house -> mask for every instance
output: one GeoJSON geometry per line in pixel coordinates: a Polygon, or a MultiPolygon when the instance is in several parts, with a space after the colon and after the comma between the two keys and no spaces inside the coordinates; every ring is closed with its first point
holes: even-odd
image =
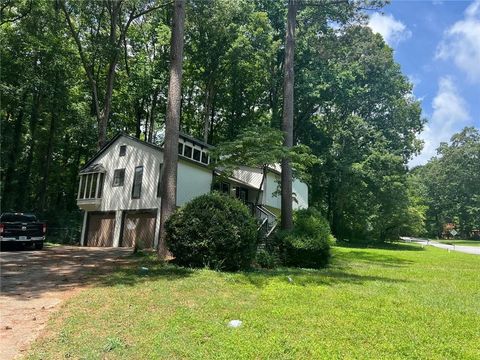
{"type": "MultiPolygon", "coordinates": [[[[98,246],[129,247],[135,244],[139,247],[146,248],[156,247],[159,235],[160,215],[160,183],[163,159],[163,150],[161,146],[154,145],[124,134],[118,134],[105,145],[80,171],[77,204],[84,212],[81,240],[81,244],[87,246],[98,246]]],[[[178,146],[177,205],[181,206],[196,197],[214,190],[227,193],[244,201],[263,223],[274,223],[280,210],[280,198],[277,194],[280,175],[280,168],[268,168],[265,173],[262,169],[241,167],[228,177],[221,175],[220,169],[211,170],[210,163],[209,150],[212,146],[181,133],[178,146]]],[[[306,184],[294,179],[293,188],[295,196],[293,205],[294,209],[308,207],[308,189],[306,184]]]]}

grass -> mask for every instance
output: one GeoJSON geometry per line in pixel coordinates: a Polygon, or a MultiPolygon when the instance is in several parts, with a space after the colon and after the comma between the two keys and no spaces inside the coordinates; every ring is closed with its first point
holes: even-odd
{"type": "Polygon", "coordinates": [[[224,273],[207,270],[191,270],[158,264],[147,257],[137,257],[132,267],[120,269],[65,303],[49,322],[47,335],[35,342],[27,357],[33,359],[58,359],[62,358],[89,359],[359,359],[480,359],[480,258],[473,255],[453,253],[430,247],[422,248],[413,244],[398,244],[381,249],[335,247],[332,267],[320,271],[293,269],[236,273],[224,273]],[[227,323],[235,318],[243,321],[241,328],[228,328],[227,323]],[[141,271],[143,265],[149,271],[141,271]]]}
{"type": "Polygon", "coordinates": [[[457,239],[453,240],[434,240],[440,243],[451,245],[467,246],[471,246],[480,247],[480,240],[466,240],[457,239]]]}

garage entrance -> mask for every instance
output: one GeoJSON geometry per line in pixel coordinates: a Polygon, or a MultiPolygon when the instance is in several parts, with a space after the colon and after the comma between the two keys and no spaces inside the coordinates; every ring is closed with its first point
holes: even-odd
{"type": "Polygon", "coordinates": [[[86,236],[86,246],[103,247],[113,247],[113,241],[115,225],[115,212],[111,213],[88,213],[88,220],[86,236]]]}
{"type": "Polygon", "coordinates": [[[144,210],[142,211],[128,211],[124,213],[122,230],[121,247],[132,247],[136,244],[139,249],[154,248],[154,241],[157,210],[144,210]]]}

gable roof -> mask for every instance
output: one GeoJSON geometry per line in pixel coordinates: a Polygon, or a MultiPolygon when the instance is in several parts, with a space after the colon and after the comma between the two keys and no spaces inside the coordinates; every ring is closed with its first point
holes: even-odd
{"type": "MultiPolygon", "coordinates": [[[[94,161],[101,155],[116,141],[120,138],[123,137],[151,148],[158,151],[163,151],[163,142],[164,144],[163,138],[160,145],[153,144],[139,139],[129,135],[122,132],[119,132],[111,139],[96,153],[86,163],[80,170],[80,173],[84,173],[92,167],[95,166],[94,161]]],[[[211,149],[215,147],[182,132],[179,132],[179,137],[180,137],[204,148],[211,149]]],[[[180,158],[205,167],[208,167],[208,165],[195,161],[181,155],[179,155],[180,158]]]]}

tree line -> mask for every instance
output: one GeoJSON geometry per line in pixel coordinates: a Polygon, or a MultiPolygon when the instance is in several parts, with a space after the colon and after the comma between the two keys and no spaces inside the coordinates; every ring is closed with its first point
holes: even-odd
{"type": "MultiPolygon", "coordinates": [[[[74,224],[79,218],[76,201],[79,168],[109,138],[120,130],[155,144],[166,119],[171,60],[172,2],[159,0],[52,1],[8,0],[1,4],[1,122],[2,138],[1,209],[38,211],[52,223],[61,225],[69,218],[74,224]]],[[[418,137],[425,123],[419,103],[412,94],[412,85],[394,60],[392,49],[366,26],[365,6],[356,2],[297,2],[295,11],[295,43],[291,145],[304,146],[316,159],[304,172],[310,191],[310,204],[318,208],[327,219],[336,237],[341,239],[370,238],[385,240],[404,232],[432,232],[431,219],[435,206],[444,210],[448,203],[437,203],[426,184],[420,194],[415,181],[426,183],[427,170],[408,171],[407,162],[422,149],[418,137]]],[[[180,108],[180,129],[214,145],[236,142],[250,134],[260,146],[271,147],[271,138],[251,129],[281,129],[284,105],[285,40],[288,5],[276,0],[191,0],[185,2],[183,69],[180,108]]],[[[439,224],[452,215],[436,212],[439,224]]],[[[477,182],[465,191],[479,194],[477,182]]],[[[433,168],[438,159],[428,164],[425,169],[433,168]]],[[[381,7],[383,2],[370,2],[372,6],[381,7]]],[[[475,228],[474,221],[464,231],[475,228]]]]}

